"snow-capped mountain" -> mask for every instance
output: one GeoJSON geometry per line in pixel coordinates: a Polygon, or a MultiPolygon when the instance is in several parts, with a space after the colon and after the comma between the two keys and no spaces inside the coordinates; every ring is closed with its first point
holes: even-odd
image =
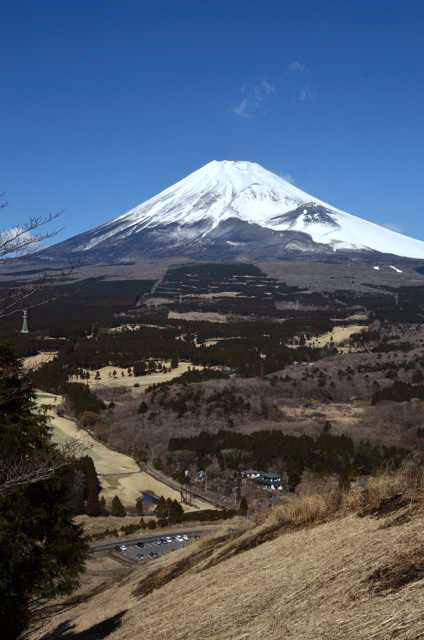
{"type": "Polygon", "coordinates": [[[216,258],[257,257],[280,257],[296,253],[377,252],[424,260],[424,243],[342,211],[306,193],[281,177],[252,162],[242,161],[212,161],[162,192],[124,214],[88,232],[76,236],[45,251],[44,256],[78,255],[91,260],[125,260],[148,256],[183,256],[216,258]]]}

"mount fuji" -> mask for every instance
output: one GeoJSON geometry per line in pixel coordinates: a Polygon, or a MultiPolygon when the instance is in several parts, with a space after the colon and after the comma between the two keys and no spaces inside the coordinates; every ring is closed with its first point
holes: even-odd
{"type": "Polygon", "coordinates": [[[160,193],[115,219],[44,250],[39,257],[52,258],[78,257],[82,260],[90,262],[108,261],[119,262],[143,258],[182,256],[201,259],[245,259],[291,257],[312,255],[363,256],[372,256],[377,253],[424,260],[424,243],[340,210],[303,191],[281,177],[252,162],[242,161],[212,161],[160,193]]]}

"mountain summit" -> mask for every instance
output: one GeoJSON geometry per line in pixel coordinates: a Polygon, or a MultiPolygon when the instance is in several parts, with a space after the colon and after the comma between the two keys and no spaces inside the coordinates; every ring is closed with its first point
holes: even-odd
{"type": "Polygon", "coordinates": [[[342,211],[308,194],[281,177],[252,162],[242,161],[212,161],[165,190],[122,215],[92,230],[81,234],[46,250],[43,255],[54,256],[78,255],[93,261],[106,259],[119,261],[143,257],[188,256],[194,258],[235,259],[239,257],[281,257],[298,254],[324,254],[360,252],[378,252],[412,258],[424,258],[424,243],[342,211]]]}

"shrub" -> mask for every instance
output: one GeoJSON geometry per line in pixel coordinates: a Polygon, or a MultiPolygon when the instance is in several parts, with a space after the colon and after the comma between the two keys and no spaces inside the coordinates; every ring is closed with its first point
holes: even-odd
{"type": "Polygon", "coordinates": [[[183,522],[198,521],[214,521],[233,518],[234,516],[238,515],[238,511],[229,509],[220,510],[216,509],[206,509],[204,510],[195,511],[189,512],[184,512],[182,520],[183,522]]]}
{"type": "Polygon", "coordinates": [[[84,411],[84,412],[80,414],[79,419],[83,427],[91,427],[95,426],[96,423],[98,418],[98,414],[92,411],[84,411]]]}

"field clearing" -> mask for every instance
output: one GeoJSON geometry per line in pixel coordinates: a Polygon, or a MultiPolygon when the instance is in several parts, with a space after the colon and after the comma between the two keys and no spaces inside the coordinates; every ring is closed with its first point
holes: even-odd
{"type": "Polygon", "coordinates": [[[37,369],[43,365],[54,360],[57,357],[58,353],[57,351],[48,351],[44,352],[41,352],[36,355],[27,357],[21,360],[23,368],[26,370],[33,370],[37,369]]]}
{"type": "Polygon", "coordinates": [[[242,296],[240,292],[228,291],[222,291],[218,292],[213,292],[198,294],[193,293],[185,294],[181,297],[186,298],[206,299],[225,298],[245,297],[247,296],[242,296]]]}
{"type": "Polygon", "coordinates": [[[197,312],[193,311],[191,312],[181,313],[173,311],[168,312],[168,319],[175,319],[191,321],[199,321],[221,323],[227,323],[227,316],[219,313],[213,312],[197,312]]]}
{"type": "Polygon", "coordinates": [[[141,330],[145,327],[150,328],[165,329],[166,327],[160,325],[154,324],[140,323],[136,324],[132,323],[127,323],[108,329],[108,333],[113,334],[117,333],[137,331],[141,330]]]}
{"type": "MultiPolygon", "coordinates": [[[[96,380],[94,372],[90,371],[90,379],[83,382],[88,382],[89,387],[94,390],[99,388],[110,387],[121,387],[130,388],[136,391],[143,391],[143,388],[151,385],[169,381],[184,374],[190,369],[202,370],[204,368],[199,365],[194,365],[189,362],[180,362],[176,368],[166,373],[156,373],[140,376],[128,376],[128,370],[124,368],[112,366],[107,366],[99,369],[100,379],[96,380]],[[138,383],[140,389],[133,386],[138,383]],[[116,377],[112,376],[114,371],[116,372],[116,377]]],[[[162,366],[170,368],[171,364],[171,360],[166,360],[162,362],[162,366]]],[[[70,376],[70,382],[80,382],[79,378],[75,376],[70,376]]]]}
{"type": "Polygon", "coordinates": [[[307,346],[323,348],[332,342],[336,345],[340,344],[350,339],[353,334],[367,331],[367,327],[363,325],[354,325],[342,326],[335,326],[332,331],[310,339],[306,342],[307,346]]]}
{"type": "Polygon", "coordinates": [[[314,414],[319,413],[321,418],[329,421],[337,425],[352,425],[359,422],[365,412],[365,407],[361,405],[355,405],[350,402],[348,403],[335,403],[331,404],[317,403],[309,407],[302,406],[292,407],[285,405],[280,407],[285,414],[293,418],[302,419],[307,419],[315,417],[314,414]]]}
{"type": "Polygon", "coordinates": [[[331,321],[334,322],[351,321],[352,323],[355,322],[362,321],[366,321],[370,320],[368,314],[364,313],[357,313],[343,319],[337,318],[332,318],[331,321]]]}
{"type": "MultiPolygon", "coordinates": [[[[112,450],[94,438],[86,431],[78,427],[73,420],[57,415],[56,409],[63,401],[62,396],[41,392],[37,392],[37,401],[40,406],[48,407],[47,411],[53,431],[52,438],[58,445],[74,440],[78,441],[84,449],[83,453],[92,457],[102,487],[101,494],[109,504],[114,495],[118,495],[125,506],[133,507],[141,493],[150,492],[156,495],[180,501],[180,493],[141,469],[133,458],[125,454],[112,450]]],[[[198,509],[213,508],[211,504],[200,499],[194,498],[193,505],[184,505],[184,511],[193,511],[198,509]]]]}
{"type": "Polygon", "coordinates": [[[229,337],[224,337],[208,338],[200,342],[195,337],[195,346],[198,348],[205,346],[214,346],[219,343],[217,342],[222,342],[230,340],[242,339],[242,337],[240,336],[233,336],[229,337]]]}

